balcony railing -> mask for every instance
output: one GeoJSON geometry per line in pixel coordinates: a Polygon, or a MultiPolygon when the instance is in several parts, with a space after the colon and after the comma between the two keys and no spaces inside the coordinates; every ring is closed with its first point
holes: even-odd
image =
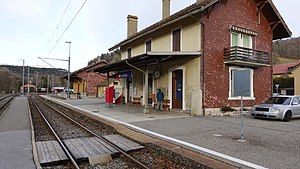
{"type": "Polygon", "coordinates": [[[241,66],[257,67],[270,66],[271,63],[269,55],[269,52],[260,51],[242,47],[234,46],[235,47],[225,48],[224,53],[224,63],[227,64],[241,66]]]}

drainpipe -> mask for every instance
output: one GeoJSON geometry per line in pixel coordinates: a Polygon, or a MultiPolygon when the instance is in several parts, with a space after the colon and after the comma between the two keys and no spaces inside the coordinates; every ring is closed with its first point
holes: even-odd
{"type": "Polygon", "coordinates": [[[200,19],[199,19],[192,14],[190,16],[195,20],[201,24],[201,47],[202,53],[200,59],[200,79],[202,94],[202,108],[203,116],[205,116],[205,100],[204,102],[205,94],[205,85],[204,80],[205,82],[204,69],[205,71],[204,66],[205,66],[204,59],[205,53],[204,49],[205,35],[205,25],[203,21],[201,21],[201,17],[202,17],[200,14],[200,19]]]}
{"type": "Polygon", "coordinates": [[[204,66],[205,66],[204,59],[205,54],[204,45],[205,39],[204,41],[205,37],[205,33],[204,28],[205,30],[205,24],[199,20],[199,21],[201,25],[201,43],[202,55],[200,59],[201,69],[200,76],[201,82],[202,98],[202,108],[203,116],[205,116],[205,99],[204,101],[205,97],[205,82],[204,69],[205,71],[204,66]]]}

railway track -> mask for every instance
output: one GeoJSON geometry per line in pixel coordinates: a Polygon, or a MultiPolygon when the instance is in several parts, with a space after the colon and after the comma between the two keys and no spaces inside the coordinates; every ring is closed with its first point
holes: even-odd
{"type": "MultiPolygon", "coordinates": [[[[138,160],[134,158],[123,149],[120,145],[116,144],[116,141],[112,141],[109,137],[105,137],[105,133],[106,134],[110,132],[104,127],[104,131],[101,135],[96,128],[93,132],[92,130],[86,127],[76,120],[73,119],[61,111],[37,97],[30,97],[29,101],[32,110],[37,111],[42,118],[44,122],[39,122],[46,124],[48,129],[41,132],[45,132],[50,137],[58,142],[69,161],[72,164],[73,168],[80,168],[80,164],[78,164],[78,160],[76,160],[76,156],[74,153],[74,147],[72,149],[66,140],[69,139],[83,138],[85,139],[90,138],[94,138],[100,141],[102,144],[107,146],[103,149],[106,149],[112,150],[119,153],[129,161],[137,168],[150,168],[138,160]],[[99,133],[94,132],[96,129],[99,133]]],[[[38,138],[42,140],[44,138],[38,138]]]]}
{"type": "Polygon", "coordinates": [[[16,95],[9,95],[5,96],[1,98],[0,99],[0,119],[1,119],[6,111],[6,110],[9,106],[9,105],[15,96],[16,95]]]}

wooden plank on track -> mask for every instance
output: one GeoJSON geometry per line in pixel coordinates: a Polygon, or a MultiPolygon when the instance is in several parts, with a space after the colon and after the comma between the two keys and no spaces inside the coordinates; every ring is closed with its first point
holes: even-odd
{"type": "Polygon", "coordinates": [[[59,161],[60,160],[58,154],[57,154],[54,146],[53,145],[52,141],[46,141],[45,144],[46,145],[50,155],[51,159],[51,161],[59,161]]]}
{"type": "Polygon", "coordinates": [[[107,152],[104,150],[100,148],[96,144],[92,143],[91,139],[87,138],[82,138],[86,143],[86,144],[90,146],[90,148],[94,150],[94,152],[98,155],[102,155],[110,153],[108,152],[107,152]]]}
{"type": "Polygon", "coordinates": [[[63,140],[63,141],[68,148],[71,153],[77,160],[78,157],[79,159],[81,155],[80,154],[77,150],[77,148],[72,145],[69,139],[65,140],[63,140]]]}
{"type": "Polygon", "coordinates": [[[52,141],[54,147],[56,151],[56,152],[58,155],[61,161],[62,160],[67,160],[68,158],[66,154],[65,153],[62,148],[57,141],[52,141]]]}
{"type": "Polygon", "coordinates": [[[42,141],[36,142],[37,151],[38,153],[38,157],[40,164],[44,164],[49,163],[56,162],[68,159],[62,148],[60,146],[58,142],[54,140],[50,141],[42,141]]]}
{"type": "Polygon", "coordinates": [[[98,154],[95,152],[94,151],[91,147],[91,146],[86,143],[84,139],[80,138],[75,140],[78,142],[78,145],[79,143],[88,155],[87,157],[94,156],[98,154]]]}
{"type": "Polygon", "coordinates": [[[47,163],[52,161],[51,157],[46,144],[44,143],[46,142],[42,142],[43,151],[44,151],[46,156],[44,157],[46,157],[45,160],[47,163]]]}
{"type": "Polygon", "coordinates": [[[109,145],[107,144],[103,141],[96,137],[94,137],[90,139],[91,142],[96,145],[100,147],[99,148],[101,147],[102,151],[103,149],[105,153],[108,154],[113,154],[118,152],[118,151],[109,145]]]}
{"type": "Polygon", "coordinates": [[[145,147],[141,145],[126,138],[122,136],[117,134],[112,134],[114,135],[106,135],[102,137],[104,137],[108,140],[112,142],[121,148],[125,151],[129,151],[143,148],[145,147]]]}
{"type": "Polygon", "coordinates": [[[77,150],[80,154],[80,157],[78,158],[85,158],[89,157],[88,153],[84,150],[82,146],[77,142],[77,139],[70,139],[71,144],[73,144],[74,148],[75,146],[77,150]]]}
{"type": "Polygon", "coordinates": [[[47,162],[46,155],[43,149],[42,142],[36,142],[37,151],[38,155],[38,158],[40,163],[44,163],[47,162]]]}

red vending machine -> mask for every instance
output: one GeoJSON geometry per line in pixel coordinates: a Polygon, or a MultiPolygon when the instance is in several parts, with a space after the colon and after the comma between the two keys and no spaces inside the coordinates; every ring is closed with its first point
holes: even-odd
{"type": "Polygon", "coordinates": [[[112,107],[113,105],[114,91],[114,87],[106,87],[105,92],[105,102],[107,107],[112,107]]]}

